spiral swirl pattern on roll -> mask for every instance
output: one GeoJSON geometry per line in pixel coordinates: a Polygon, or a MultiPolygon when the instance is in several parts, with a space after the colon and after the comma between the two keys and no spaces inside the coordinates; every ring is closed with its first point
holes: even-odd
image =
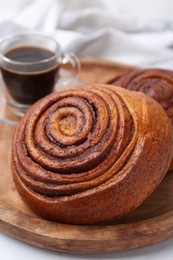
{"type": "Polygon", "coordinates": [[[117,86],[120,86],[127,89],[142,92],[151,97],[161,104],[164,109],[169,117],[171,121],[172,125],[173,123],[173,73],[172,71],[157,69],[136,69],[126,74],[119,79],[114,82],[113,84],[117,86]]]}
{"type": "Polygon", "coordinates": [[[171,129],[167,118],[161,108],[157,104],[140,93],[134,94],[126,90],[106,85],[95,85],[93,86],[86,86],[59,93],[52,94],[36,103],[24,116],[16,130],[13,141],[12,164],[13,175],[17,188],[24,199],[36,213],[48,219],[73,224],[92,224],[112,220],[130,211],[140,204],[153,190],[161,181],[170,163],[170,149],[171,129]],[[164,130],[157,122],[155,112],[159,113],[159,118],[165,125],[164,130]],[[158,158],[161,162],[158,168],[158,158]],[[151,117],[154,123],[150,122],[151,117]],[[155,136],[157,130],[158,136],[155,136]]]}

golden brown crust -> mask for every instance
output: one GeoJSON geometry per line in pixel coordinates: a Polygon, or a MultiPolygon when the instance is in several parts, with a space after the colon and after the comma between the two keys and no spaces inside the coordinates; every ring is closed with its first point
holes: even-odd
{"type": "Polygon", "coordinates": [[[16,130],[13,141],[12,164],[13,175],[17,187],[22,197],[35,212],[45,218],[59,222],[75,224],[91,224],[113,220],[129,212],[138,206],[159,185],[169,166],[171,154],[171,125],[161,106],[143,94],[122,89],[107,85],[86,86],[63,92],[50,95],[36,103],[26,114],[22,119],[16,130]]]}

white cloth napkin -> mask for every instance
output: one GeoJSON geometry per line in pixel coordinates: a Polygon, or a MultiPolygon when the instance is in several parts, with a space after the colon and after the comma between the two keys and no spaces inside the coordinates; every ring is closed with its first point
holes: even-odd
{"type": "Polygon", "coordinates": [[[10,34],[23,31],[36,31],[54,37],[60,44],[64,51],[69,52],[74,52],[81,57],[93,57],[121,62],[133,65],[141,66],[160,67],[173,69],[173,20],[170,10],[173,5],[173,1],[165,0],[158,1],[154,0],[139,1],[133,0],[129,1],[121,0],[94,0],[89,0],[85,1],[81,0],[8,0],[0,0],[0,37],[1,39],[10,34]],[[158,16],[156,15],[158,10],[158,16]]]}

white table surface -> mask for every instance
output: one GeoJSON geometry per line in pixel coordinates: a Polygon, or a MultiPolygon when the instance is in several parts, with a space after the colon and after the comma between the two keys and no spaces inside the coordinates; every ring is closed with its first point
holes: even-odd
{"type": "Polygon", "coordinates": [[[71,254],[55,252],[39,248],[26,244],[1,233],[0,236],[0,260],[56,260],[66,260],[79,259],[94,260],[98,259],[102,260],[104,259],[113,260],[121,260],[132,259],[146,260],[150,259],[155,260],[173,260],[173,238],[155,245],[139,249],[122,252],[111,253],[99,254],[71,254]]]}

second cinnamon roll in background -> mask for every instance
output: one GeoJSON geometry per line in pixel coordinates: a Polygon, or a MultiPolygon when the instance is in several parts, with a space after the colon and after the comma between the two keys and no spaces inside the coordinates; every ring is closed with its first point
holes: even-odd
{"type": "MultiPolygon", "coordinates": [[[[139,91],[144,93],[152,98],[158,102],[163,108],[167,114],[171,122],[171,123],[173,127],[173,71],[160,69],[136,69],[127,73],[118,79],[113,82],[113,85],[122,87],[132,91],[139,91]]],[[[169,171],[173,171],[173,159],[169,170],[169,171]]]]}

